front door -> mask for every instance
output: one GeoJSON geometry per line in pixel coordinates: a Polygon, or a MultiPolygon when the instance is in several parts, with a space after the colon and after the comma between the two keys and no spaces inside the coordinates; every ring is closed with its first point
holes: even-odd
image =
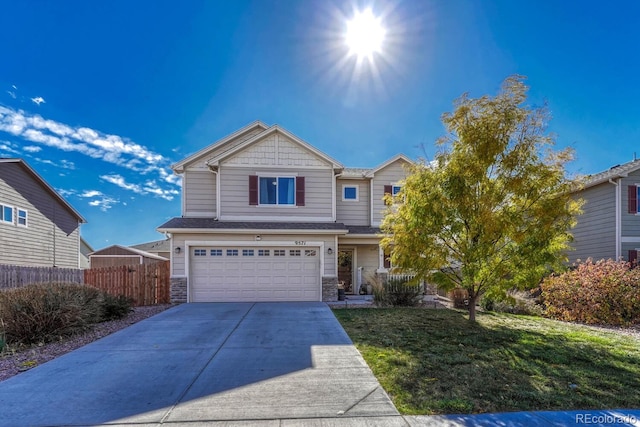
{"type": "Polygon", "coordinates": [[[356,292],[355,287],[353,283],[353,257],[354,253],[353,249],[342,249],[338,251],[338,279],[339,283],[344,283],[345,294],[355,294],[356,292]]]}

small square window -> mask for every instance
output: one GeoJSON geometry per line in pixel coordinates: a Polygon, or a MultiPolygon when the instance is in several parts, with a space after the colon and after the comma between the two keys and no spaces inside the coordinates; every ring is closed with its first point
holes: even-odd
{"type": "Polygon", "coordinates": [[[207,249],[194,249],[194,256],[206,256],[207,251],[205,250],[207,249]]]}
{"type": "Polygon", "coordinates": [[[262,249],[258,250],[258,256],[270,256],[270,250],[268,249],[262,249]]]}
{"type": "Polygon", "coordinates": [[[278,257],[279,256],[284,256],[286,255],[286,251],[284,250],[274,250],[274,256],[278,257]]]}
{"type": "Polygon", "coordinates": [[[239,256],[239,252],[238,249],[227,249],[226,252],[226,256],[239,256]]]}
{"type": "Polygon", "coordinates": [[[222,256],[223,254],[223,253],[222,249],[211,249],[210,254],[212,256],[222,256]]]}
{"type": "Polygon", "coordinates": [[[254,250],[252,249],[243,249],[242,252],[242,256],[254,256],[254,250]]]}
{"type": "Polygon", "coordinates": [[[394,196],[400,191],[402,187],[400,186],[395,185],[393,186],[392,187],[392,193],[394,196]]]}
{"type": "Polygon", "coordinates": [[[343,201],[358,201],[358,186],[344,185],[343,186],[343,201]]]}
{"type": "Polygon", "coordinates": [[[17,222],[19,226],[27,227],[27,220],[28,216],[27,211],[22,209],[18,209],[17,222]]]}
{"type": "Polygon", "coordinates": [[[289,253],[290,256],[301,256],[301,251],[299,250],[290,250],[289,253]]]}

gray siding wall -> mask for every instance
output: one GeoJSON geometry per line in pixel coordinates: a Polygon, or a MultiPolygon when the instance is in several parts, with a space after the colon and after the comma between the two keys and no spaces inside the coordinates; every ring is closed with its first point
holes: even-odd
{"type": "Polygon", "coordinates": [[[272,169],[225,167],[220,167],[220,179],[221,211],[219,215],[221,219],[227,220],[255,218],[255,220],[276,221],[305,220],[303,219],[328,221],[332,220],[332,184],[333,174],[332,169],[272,169]],[[256,171],[265,176],[305,176],[305,206],[288,206],[284,207],[272,206],[250,206],[248,192],[250,175],[255,175],[256,171]]]}
{"type": "Polygon", "coordinates": [[[338,179],[336,189],[336,210],[337,222],[343,223],[347,225],[359,225],[366,226],[370,225],[370,181],[366,180],[354,180],[338,179]],[[343,202],[343,185],[354,186],[358,186],[358,201],[347,200],[343,202]]]}
{"type": "Polygon", "coordinates": [[[580,259],[584,261],[589,257],[595,260],[611,258],[615,259],[616,252],[615,247],[615,237],[616,233],[615,222],[615,195],[616,187],[608,182],[583,190],[579,195],[585,202],[583,206],[583,214],[577,218],[577,225],[572,231],[574,238],[572,245],[575,250],[568,252],[569,263],[573,263],[580,259]]]}
{"type": "Polygon", "coordinates": [[[207,170],[185,170],[183,177],[183,197],[185,197],[185,209],[184,216],[216,217],[216,174],[207,170]]]}
{"type": "Polygon", "coordinates": [[[17,163],[2,163],[0,167],[0,203],[14,207],[14,224],[0,223],[0,263],[27,266],[54,266],[69,268],[79,268],[80,235],[78,219],[56,200],[17,163]],[[28,210],[28,227],[17,226],[17,208],[28,210]]]}
{"type": "Polygon", "coordinates": [[[399,160],[376,172],[373,181],[373,192],[372,196],[373,202],[373,221],[372,226],[379,226],[384,216],[385,208],[386,208],[383,201],[384,193],[384,186],[389,185],[396,184],[400,181],[406,178],[407,173],[404,166],[406,162],[399,160]]]}

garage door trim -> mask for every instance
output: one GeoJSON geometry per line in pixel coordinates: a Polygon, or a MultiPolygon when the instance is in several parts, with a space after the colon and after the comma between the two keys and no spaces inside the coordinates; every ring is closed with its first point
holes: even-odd
{"type": "Polygon", "coordinates": [[[259,240],[261,241],[198,241],[192,240],[184,242],[185,248],[184,252],[185,260],[185,265],[187,273],[187,302],[191,302],[191,270],[190,266],[191,248],[195,246],[200,247],[206,246],[227,247],[231,246],[238,247],[271,247],[304,248],[317,248],[319,251],[320,264],[318,282],[318,290],[321,299],[322,297],[322,279],[325,269],[325,263],[324,259],[325,251],[325,241],[307,241],[303,240],[283,241],[259,240]]]}

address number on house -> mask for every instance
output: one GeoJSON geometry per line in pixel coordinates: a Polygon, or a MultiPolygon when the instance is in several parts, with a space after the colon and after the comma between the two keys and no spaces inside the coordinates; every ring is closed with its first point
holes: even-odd
{"type": "Polygon", "coordinates": [[[308,243],[305,241],[295,241],[295,243],[294,241],[295,245],[305,245],[308,243]]]}

